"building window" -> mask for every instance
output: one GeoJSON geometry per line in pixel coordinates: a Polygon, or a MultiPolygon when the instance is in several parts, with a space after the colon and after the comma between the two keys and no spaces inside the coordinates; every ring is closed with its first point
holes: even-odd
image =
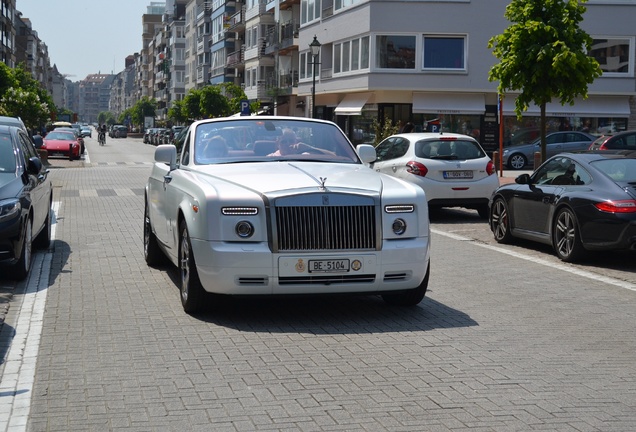
{"type": "Polygon", "coordinates": [[[321,0],[301,0],[301,24],[304,24],[320,18],[321,16],[321,0]]]}
{"type": "Polygon", "coordinates": [[[376,59],[375,63],[377,68],[386,69],[415,69],[415,56],[416,36],[381,35],[376,36],[376,45],[375,49],[376,59]]]}
{"type": "Polygon", "coordinates": [[[216,43],[222,40],[224,36],[224,16],[220,15],[212,20],[212,43],[216,43]]]}
{"type": "Polygon", "coordinates": [[[617,74],[621,76],[629,75],[633,75],[633,56],[632,52],[634,45],[634,38],[610,38],[602,39],[594,39],[589,55],[596,59],[599,63],[604,75],[610,74],[617,74]]]}
{"type": "Polygon", "coordinates": [[[343,8],[347,7],[360,2],[362,0],[335,0],[334,3],[334,10],[336,11],[343,8]]]}
{"type": "Polygon", "coordinates": [[[434,36],[424,36],[423,41],[423,69],[429,69],[466,70],[465,61],[465,46],[466,38],[462,36],[458,37],[434,36]]]}
{"type": "Polygon", "coordinates": [[[334,74],[357,71],[361,69],[368,69],[369,65],[369,36],[355,39],[340,43],[333,44],[333,72],[334,74]]]}

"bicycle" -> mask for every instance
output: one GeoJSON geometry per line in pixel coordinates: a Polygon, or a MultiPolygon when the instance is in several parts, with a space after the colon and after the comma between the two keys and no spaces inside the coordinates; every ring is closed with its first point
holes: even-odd
{"type": "Polygon", "coordinates": [[[105,132],[99,132],[98,137],[98,141],[100,145],[101,146],[105,145],[106,138],[105,137],[105,132]]]}

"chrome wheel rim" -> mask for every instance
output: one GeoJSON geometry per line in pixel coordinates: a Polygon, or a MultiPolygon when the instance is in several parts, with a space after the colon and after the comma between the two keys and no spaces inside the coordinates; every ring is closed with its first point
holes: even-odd
{"type": "Polygon", "coordinates": [[[558,254],[564,257],[568,257],[572,252],[576,238],[575,223],[572,214],[568,211],[562,211],[558,217],[555,226],[555,244],[558,254]]]}
{"type": "Polygon", "coordinates": [[[511,158],[510,163],[511,167],[515,169],[522,169],[525,164],[525,162],[523,156],[519,155],[513,155],[511,158]]]}
{"type": "Polygon", "coordinates": [[[144,253],[147,258],[148,255],[148,247],[150,235],[150,220],[148,214],[148,210],[147,207],[145,212],[144,219],[144,253]]]}
{"type": "Polygon", "coordinates": [[[507,232],[508,222],[508,217],[506,207],[502,200],[497,200],[494,205],[492,213],[492,224],[494,235],[497,240],[500,240],[504,238],[507,232]]]}

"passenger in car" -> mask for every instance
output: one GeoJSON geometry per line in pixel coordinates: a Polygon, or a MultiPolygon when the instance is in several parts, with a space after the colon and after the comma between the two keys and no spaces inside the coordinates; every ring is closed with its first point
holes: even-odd
{"type": "Polygon", "coordinates": [[[334,153],[327,150],[321,149],[299,141],[295,133],[292,129],[284,129],[277,142],[278,150],[266,156],[282,156],[298,154],[324,154],[333,155],[334,153]]]}

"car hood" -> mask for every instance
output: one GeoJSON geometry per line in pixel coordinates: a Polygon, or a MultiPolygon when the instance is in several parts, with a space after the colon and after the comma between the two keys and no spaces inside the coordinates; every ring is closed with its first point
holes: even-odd
{"type": "Polygon", "coordinates": [[[405,185],[412,189],[414,186],[396,178],[377,173],[365,165],[310,162],[277,162],[211,165],[203,167],[199,170],[209,176],[206,181],[215,186],[221,180],[243,187],[262,194],[282,193],[303,190],[319,190],[324,179],[324,187],[328,190],[335,191],[344,189],[371,192],[379,192],[398,187],[403,193],[405,185]]]}
{"type": "Polygon", "coordinates": [[[62,140],[45,140],[44,142],[45,146],[47,149],[56,148],[63,148],[68,149],[69,144],[76,144],[76,141],[62,140]]]}
{"type": "Polygon", "coordinates": [[[18,196],[20,192],[24,185],[20,177],[16,177],[15,173],[2,173],[0,176],[0,200],[14,198],[18,196]]]}

